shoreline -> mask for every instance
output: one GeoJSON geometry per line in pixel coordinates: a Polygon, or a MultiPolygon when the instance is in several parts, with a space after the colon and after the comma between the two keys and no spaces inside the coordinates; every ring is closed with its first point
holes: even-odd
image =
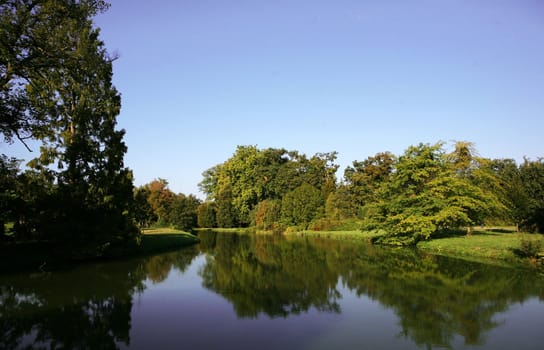
{"type": "Polygon", "coordinates": [[[139,245],[129,243],[125,246],[115,247],[105,251],[104,254],[95,256],[70,253],[59,251],[52,242],[10,242],[0,244],[0,274],[5,274],[23,272],[45,272],[65,268],[74,265],[120,259],[127,259],[171,251],[199,243],[200,239],[196,236],[186,232],[170,229],[156,229],[151,233],[144,232],[139,236],[140,241],[139,245]]]}

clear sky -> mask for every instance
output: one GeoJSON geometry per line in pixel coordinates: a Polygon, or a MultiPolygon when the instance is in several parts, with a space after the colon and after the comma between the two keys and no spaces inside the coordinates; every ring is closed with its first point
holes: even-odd
{"type": "Polygon", "coordinates": [[[481,156],[492,158],[513,158],[520,162],[524,156],[534,159],[544,155],[544,0],[163,0],[159,1],[111,0],[111,9],[94,20],[109,51],[120,55],[114,66],[114,83],[123,96],[119,127],[126,129],[126,163],[134,172],[137,186],[158,177],[166,178],[175,192],[199,194],[197,185],[204,170],[229,158],[239,144],[298,150],[310,156],[318,152],[339,151],[340,178],[345,166],[381,151],[401,154],[409,145],[425,142],[460,140],[474,142],[481,156]]]}

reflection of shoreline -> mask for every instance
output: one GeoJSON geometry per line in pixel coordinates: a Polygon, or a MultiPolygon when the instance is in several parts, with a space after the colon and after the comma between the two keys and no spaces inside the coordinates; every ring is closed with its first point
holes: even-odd
{"type": "Polygon", "coordinates": [[[156,282],[166,277],[171,269],[183,271],[197,254],[196,248],[190,247],[181,251],[142,258],[96,264],[87,264],[68,270],[51,272],[42,274],[16,274],[0,277],[0,349],[15,349],[26,347],[66,348],[115,349],[121,343],[128,345],[130,341],[130,333],[132,302],[134,293],[143,291],[145,287],[143,281],[148,278],[156,282]]]}
{"type": "Polygon", "coordinates": [[[340,280],[359,296],[365,295],[394,311],[398,315],[403,337],[408,337],[420,346],[427,345],[449,345],[457,335],[463,337],[465,345],[483,345],[484,335],[498,326],[493,316],[508,309],[509,305],[535,296],[544,297],[544,280],[535,274],[499,267],[422,254],[409,249],[396,250],[355,243],[320,239],[285,240],[280,237],[209,233],[201,234],[201,249],[213,255],[201,272],[204,286],[221,295],[232,304],[238,316],[242,318],[253,318],[263,313],[271,317],[285,317],[307,311],[311,308],[326,312],[340,312],[338,300],[342,298],[336,287],[340,280]]]}

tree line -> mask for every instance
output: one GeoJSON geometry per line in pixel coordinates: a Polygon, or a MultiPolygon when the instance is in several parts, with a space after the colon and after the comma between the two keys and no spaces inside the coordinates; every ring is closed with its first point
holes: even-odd
{"type": "Polygon", "coordinates": [[[343,179],[337,180],[336,152],[319,153],[309,157],[301,152],[275,148],[259,149],[255,146],[239,146],[228,160],[205,171],[199,188],[208,196],[203,203],[192,195],[176,194],[169,190],[167,180],[159,179],[138,188],[134,188],[132,171],[123,164],[127,148],[123,140],[125,131],[116,128],[121,106],[121,96],[112,83],[112,63],[116,57],[109,55],[92,20],[95,15],[107,10],[108,3],[98,0],[12,0],[0,2],[0,132],[6,144],[20,142],[31,151],[34,144],[39,144],[39,152],[22,171],[20,160],[0,154],[0,239],[45,240],[95,253],[112,245],[138,241],[139,228],[154,225],[168,225],[183,229],[195,227],[254,227],[258,229],[282,231],[291,227],[323,229],[342,221],[359,220],[364,230],[384,230],[398,240],[412,241],[429,238],[443,231],[488,222],[515,223],[525,230],[542,232],[544,228],[544,164],[542,159],[532,161],[527,159],[520,165],[509,159],[493,160],[479,157],[471,142],[459,142],[448,152],[444,143],[412,145],[399,157],[385,151],[353,164],[344,171],[343,179]]]}
{"type": "Polygon", "coordinates": [[[526,159],[519,166],[513,159],[489,159],[480,157],[472,142],[454,143],[448,152],[446,143],[420,144],[408,147],[403,154],[396,156],[389,152],[381,152],[362,161],[355,161],[345,169],[343,178],[337,182],[336,152],[322,153],[309,157],[299,152],[273,148],[259,149],[255,146],[239,146],[229,159],[205,171],[200,187],[208,199],[198,207],[198,220],[201,225],[211,227],[253,227],[266,230],[283,230],[289,227],[321,229],[348,219],[360,220],[363,230],[383,230],[396,240],[411,242],[432,237],[445,231],[471,227],[485,223],[514,224],[527,231],[540,233],[544,228],[544,163],[542,159],[534,161],[526,159]]]}
{"type": "Polygon", "coordinates": [[[1,155],[0,163],[0,237],[5,238],[6,227],[19,239],[44,239],[94,252],[110,245],[137,239],[138,231],[131,214],[133,199],[133,174],[123,163],[127,148],[123,140],[125,131],[117,129],[117,119],[121,106],[120,94],[112,84],[112,61],[116,58],[108,53],[92,20],[95,15],[108,9],[108,3],[98,0],[11,0],[0,2],[0,132],[6,144],[20,142],[31,152],[34,143],[40,144],[37,156],[28,163],[26,171],[20,172],[20,160],[1,155]]]}

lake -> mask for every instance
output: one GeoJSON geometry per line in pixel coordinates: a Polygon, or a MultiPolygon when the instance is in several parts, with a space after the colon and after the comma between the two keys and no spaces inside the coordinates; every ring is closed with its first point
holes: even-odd
{"type": "Polygon", "coordinates": [[[533,270],[501,267],[424,254],[416,250],[383,248],[352,241],[243,235],[211,232],[200,232],[201,244],[176,251],[135,259],[85,264],[58,271],[0,275],[0,349],[48,348],[121,349],[402,349],[448,348],[459,349],[544,349],[544,276],[533,270]]]}

